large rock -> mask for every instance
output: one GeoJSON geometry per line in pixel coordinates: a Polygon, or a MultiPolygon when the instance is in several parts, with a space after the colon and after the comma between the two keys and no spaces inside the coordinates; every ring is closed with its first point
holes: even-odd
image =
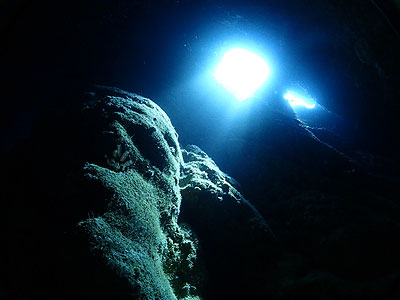
{"type": "Polygon", "coordinates": [[[196,251],[196,240],[188,229],[182,228],[177,224],[181,201],[179,185],[180,171],[183,161],[176,133],[165,113],[153,102],[137,95],[107,88],[102,95],[101,91],[91,92],[96,101],[87,108],[88,119],[97,121],[97,125],[92,135],[96,136],[95,144],[99,146],[92,161],[88,161],[84,168],[85,176],[105,192],[96,194],[96,202],[103,203],[105,210],[101,213],[95,212],[93,216],[80,222],[79,226],[84,228],[91,242],[91,248],[104,259],[104,263],[112,267],[119,276],[129,282],[133,292],[141,299],[173,299],[182,298],[191,299],[196,298],[198,283],[191,273],[195,273],[196,251]]]}
{"type": "Polygon", "coordinates": [[[85,108],[73,106],[46,112],[36,124],[32,138],[21,142],[2,162],[5,168],[4,203],[8,205],[6,268],[10,298],[33,299],[208,299],[397,299],[399,291],[400,214],[397,193],[393,188],[398,181],[398,175],[375,156],[347,151],[345,155],[317,138],[311,129],[291,115],[261,104],[247,114],[253,122],[244,122],[246,114],[209,150],[217,164],[201,148],[191,145],[181,150],[175,130],[165,113],[149,99],[116,89],[97,87],[84,94],[85,108]],[[239,180],[240,184],[220,170],[218,164],[239,180]]]}
{"type": "Polygon", "coordinates": [[[196,146],[190,145],[181,151],[185,162],[180,183],[183,200],[182,205],[181,220],[190,224],[200,241],[201,253],[206,264],[208,279],[205,299],[261,299],[266,296],[265,289],[265,275],[274,270],[272,261],[275,257],[277,248],[275,236],[267,223],[254,206],[241,195],[238,182],[221,171],[215,163],[206,153],[196,146]]]}
{"type": "Polygon", "coordinates": [[[204,296],[208,299],[242,294],[247,295],[254,277],[263,273],[265,264],[260,262],[273,235],[263,217],[239,192],[237,182],[221,171],[205,153],[194,145],[181,151],[177,134],[168,117],[154,102],[138,95],[107,87],[96,87],[84,95],[85,105],[83,110],[77,107],[48,112],[37,125],[32,141],[20,147],[10,155],[8,167],[10,187],[7,194],[10,203],[9,224],[10,281],[21,288],[13,290],[18,297],[50,299],[58,298],[93,299],[98,298],[133,299],[198,299],[204,296]],[[237,290],[225,288],[229,284],[242,284],[237,290]],[[14,186],[22,184],[23,189],[17,192],[14,186]],[[29,161],[33,164],[29,168],[25,161],[29,161]]]}

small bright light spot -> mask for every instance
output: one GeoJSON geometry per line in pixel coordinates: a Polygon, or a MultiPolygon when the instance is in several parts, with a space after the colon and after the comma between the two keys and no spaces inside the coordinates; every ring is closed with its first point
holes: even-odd
{"type": "Polygon", "coordinates": [[[253,96],[256,90],[261,87],[268,77],[270,72],[268,65],[262,58],[247,50],[239,48],[235,48],[227,52],[223,57],[213,74],[217,81],[221,84],[238,99],[242,101],[253,96]]]}
{"type": "Polygon", "coordinates": [[[302,106],[309,109],[313,109],[315,106],[316,105],[314,100],[311,98],[305,99],[301,97],[290,91],[288,91],[284,96],[285,99],[289,101],[289,104],[293,107],[298,106],[302,106]]]}

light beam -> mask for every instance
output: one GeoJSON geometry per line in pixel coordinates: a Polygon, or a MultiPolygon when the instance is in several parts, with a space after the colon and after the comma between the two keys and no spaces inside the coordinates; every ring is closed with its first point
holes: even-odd
{"type": "Polygon", "coordinates": [[[288,100],[289,104],[293,107],[298,106],[302,106],[308,109],[313,109],[315,106],[316,105],[314,100],[311,98],[306,99],[290,91],[286,91],[288,92],[284,95],[284,99],[288,100]]]}
{"type": "Polygon", "coordinates": [[[242,101],[253,96],[257,89],[261,87],[267,79],[270,73],[269,65],[259,56],[247,50],[240,48],[235,48],[225,53],[221,61],[213,73],[213,75],[218,82],[222,85],[239,100],[242,101]]]}

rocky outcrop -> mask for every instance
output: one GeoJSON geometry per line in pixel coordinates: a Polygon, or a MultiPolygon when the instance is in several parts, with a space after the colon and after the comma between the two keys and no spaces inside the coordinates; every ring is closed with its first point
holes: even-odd
{"type": "Polygon", "coordinates": [[[291,114],[283,114],[259,103],[257,109],[241,116],[211,149],[216,162],[197,146],[180,147],[177,134],[168,117],[154,102],[138,95],[112,88],[94,87],[81,99],[87,105],[46,112],[36,124],[32,138],[21,142],[2,162],[6,173],[4,195],[8,215],[6,237],[8,242],[5,254],[10,298],[37,299],[266,299],[395,299],[399,291],[399,214],[397,195],[393,188],[397,177],[371,156],[363,155],[345,155],[319,139],[291,114]],[[240,184],[221,170],[218,164],[239,180],[240,184]],[[253,122],[244,122],[250,115],[253,122]]]}
{"type": "Polygon", "coordinates": [[[145,98],[114,89],[106,89],[91,93],[96,100],[86,108],[88,115],[97,114],[98,129],[92,133],[97,136],[97,144],[104,147],[99,149],[98,160],[90,161],[85,164],[84,175],[89,179],[88,184],[98,184],[111,197],[98,197],[95,201],[104,202],[105,212],[79,222],[79,226],[84,228],[91,242],[91,249],[104,259],[104,263],[111,267],[118,275],[128,281],[134,293],[141,299],[197,299],[198,282],[191,273],[195,273],[197,242],[190,230],[177,225],[181,202],[179,186],[180,171],[183,161],[176,133],[165,113],[153,102],[145,98]]]}
{"type": "Polygon", "coordinates": [[[26,286],[15,293],[21,297],[52,298],[65,289],[57,298],[95,299],[100,297],[122,299],[212,299],[214,292],[210,292],[209,286],[215,286],[221,295],[231,295],[221,283],[229,280],[246,285],[250,283],[256,260],[261,258],[272,233],[260,213],[241,195],[237,182],[219,169],[212,159],[196,146],[189,146],[181,151],[177,134],[168,117],[155,103],[146,98],[114,88],[96,87],[84,95],[85,105],[83,110],[75,108],[65,112],[49,112],[38,125],[27,155],[34,162],[30,174],[19,172],[26,166],[10,166],[10,181],[14,184],[22,179],[33,178],[23,188],[40,202],[31,202],[21,195],[9,193],[10,203],[10,219],[17,219],[23,210],[28,217],[20,223],[10,222],[10,234],[15,242],[10,248],[16,268],[12,279],[26,286]],[[34,279],[26,289],[27,278],[18,269],[28,271],[34,279]],[[32,253],[40,263],[39,267],[23,253],[32,253]],[[232,255],[242,255],[246,259],[231,261],[232,255]],[[14,238],[24,232],[25,239],[14,238]],[[31,223],[27,231],[25,221],[31,223]]]}
{"type": "MultiPolygon", "coordinates": [[[[253,283],[252,274],[260,274],[264,264],[258,262],[267,253],[268,239],[274,235],[257,209],[240,194],[236,181],[221,171],[208,155],[193,144],[182,151],[178,142],[178,136],[166,114],[153,102],[140,96],[115,89],[103,88],[91,93],[93,100],[86,108],[87,119],[96,120],[96,129],[92,132],[96,137],[97,150],[101,153],[92,156],[95,160],[85,163],[84,174],[90,184],[95,184],[104,191],[95,201],[103,204],[104,211],[78,223],[84,229],[91,243],[91,249],[122,278],[126,280],[140,299],[196,299],[202,294],[206,278],[209,286],[221,281],[215,273],[231,281],[245,286],[253,283]],[[239,262],[231,259],[235,255],[244,257],[239,262]],[[183,221],[183,225],[179,225],[178,221],[183,221]]],[[[221,295],[229,296],[230,292],[220,288],[221,295]]]]}

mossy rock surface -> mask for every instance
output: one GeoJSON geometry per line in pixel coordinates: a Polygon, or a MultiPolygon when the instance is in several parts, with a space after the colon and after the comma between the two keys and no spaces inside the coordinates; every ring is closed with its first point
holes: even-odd
{"type": "Polygon", "coordinates": [[[80,222],[79,226],[84,229],[91,243],[91,248],[94,254],[102,257],[108,266],[128,282],[132,289],[132,293],[140,299],[197,299],[199,278],[192,274],[196,274],[196,241],[189,229],[178,226],[178,218],[181,201],[179,182],[183,160],[176,133],[167,115],[152,101],[143,97],[116,89],[100,88],[90,93],[92,98],[85,109],[88,119],[97,121],[97,126],[93,128],[94,144],[99,145],[98,152],[93,157],[93,161],[88,161],[84,168],[84,175],[88,180],[88,185],[93,184],[106,192],[95,194],[101,196],[95,201],[104,202],[104,210],[80,222]]]}

